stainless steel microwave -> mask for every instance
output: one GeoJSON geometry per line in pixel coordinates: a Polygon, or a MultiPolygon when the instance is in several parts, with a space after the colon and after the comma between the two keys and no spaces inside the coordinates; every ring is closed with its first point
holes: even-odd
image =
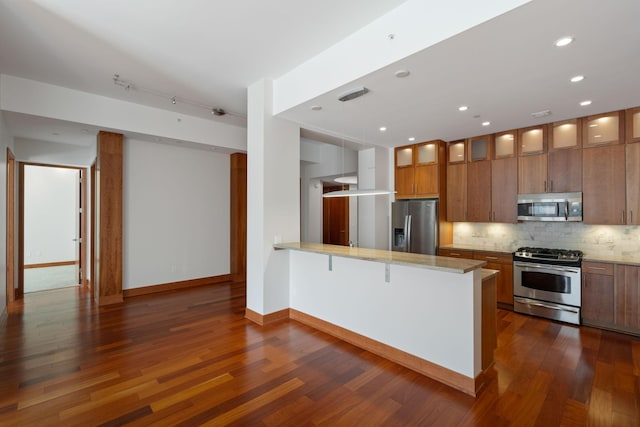
{"type": "Polygon", "coordinates": [[[582,192],[575,192],[573,193],[556,193],[534,194],[522,194],[518,195],[518,203],[517,208],[518,214],[517,219],[520,221],[582,221],[582,192]]]}

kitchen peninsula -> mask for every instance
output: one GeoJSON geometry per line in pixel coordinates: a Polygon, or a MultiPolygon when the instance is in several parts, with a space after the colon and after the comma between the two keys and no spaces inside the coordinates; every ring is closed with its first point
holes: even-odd
{"type": "Polygon", "coordinates": [[[282,243],[273,245],[276,250],[287,250],[289,271],[289,317],[403,365],[473,396],[482,388],[485,370],[492,364],[495,345],[496,311],[495,271],[483,270],[484,261],[457,259],[444,257],[312,243],[282,243]]]}

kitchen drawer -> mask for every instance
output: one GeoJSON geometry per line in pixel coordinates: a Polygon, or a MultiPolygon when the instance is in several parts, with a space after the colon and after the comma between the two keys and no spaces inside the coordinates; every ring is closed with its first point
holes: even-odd
{"type": "Polygon", "coordinates": [[[473,251],[469,250],[449,249],[440,248],[439,251],[439,255],[441,256],[458,258],[473,259],[474,259],[473,255],[473,251]]]}
{"type": "Polygon", "coordinates": [[[582,262],[582,272],[586,274],[597,274],[610,276],[614,276],[614,264],[609,263],[587,262],[582,262]]]}
{"type": "Polygon", "coordinates": [[[490,263],[507,264],[512,264],[513,260],[513,255],[508,253],[494,252],[474,251],[474,255],[473,258],[477,260],[481,260],[486,261],[490,263]]]}

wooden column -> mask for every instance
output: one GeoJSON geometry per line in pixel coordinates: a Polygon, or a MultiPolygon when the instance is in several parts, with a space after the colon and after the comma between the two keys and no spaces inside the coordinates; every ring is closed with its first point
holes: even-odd
{"type": "Polygon", "coordinates": [[[96,223],[95,258],[92,276],[95,280],[94,287],[94,296],[100,306],[123,302],[122,283],[122,241],[123,215],[122,210],[123,134],[100,131],[97,136],[97,152],[94,208],[96,223]]]}
{"type": "Polygon", "coordinates": [[[247,155],[244,153],[235,153],[230,156],[230,228],[231,232],[230,237],[230,273],[233,281],[246,281],[246,256],[247,210],[247,155]]]}

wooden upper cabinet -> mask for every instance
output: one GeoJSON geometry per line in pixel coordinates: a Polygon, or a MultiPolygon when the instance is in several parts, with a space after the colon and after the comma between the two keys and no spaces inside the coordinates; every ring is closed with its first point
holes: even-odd
{"type": "Polygon", "coordinates": [[[547,132],[548,126],[546,125],[535,126],[526,128],[518,129],[518,152],[520,156],[534,155],[546,153],[547,149],[547,132]]]}
{"type": "Polygon", "coordinates": [[[467,206],[467,163],[452,163],[447,165],[447,184],[446,188],[447,202],[447,221],[454,222],[463,222],[467,220],[466,216],[467,206]]]}
{"type": "Polygon", "coordinates": [[[438,197],[440,192],[440,187],[444,178],[445,169],[440,170],[440,165],[443,161],[444,155],[444,142],[437,140],[395,148],[395,180],[396,198],[438,197]]]}
{"type": "Polygon", "coordinates": [[[512,223],[517,223],[517,161],[517,157],[505,157],[507,158],[496,159],[491,162],[491,198],[492,214],[491,221],[495,222],[512,223]]]}
{"type": "Polygon", "coordinates": [[[484,135],[467,139],[468,161],[471,162],[487,160],[491,160],[491,155],[492,135],[484,135]]]}
{"type": "Polygon", "coordinates": [[[492,213],[491,174],[491,161],[476,161],[467,164],[467,221],[476,222],[490,222],[492,219],[492,213]]]}
{"type": "Polygon", "coordinates": [[[395,148],[395,182],[396,198],[400,198],[411,197],[414,192],[414,154],[413,145],[408,146],[398,147],[395,148]]]}
{"type": "Polygon", "coordinates": [[[625,119],[626,123],[626,142],[631,143],[640,142],[640,107],[630,109],[626,110],[626,115],[625,119]]]}
{"type": "Polygon", "coordinates": [[[448,146],[448,150],[447,159],[448,163],[466,163],[466,142],[463,140],[460,141],[455,141],[449,142],[448,146]]]}
{"type": "Polygon", "coordinates": [[[633,225],[640,225],[640,144],[628,144],[626,147],[626,201],[627,207],[626,220],[626,224],[633,225]]]}
{"type": "Polygon", "coordinates": [[[493,159],[499,159],[504,158],[515,157],[517,153],[517,131],[511,131],[498,133],[494,135],[493,144],[493,159]]]}
{"type": "Polygon", "coordinates": [[[526,194],[547,193],[547,154],[539,154],[537,155],[522,156],[518,158],[518,194],[526,194]]]}
{"type": "Polygon", "coordinates": [[[625,180],[625,146],[621,145],[608,145],[610,146],[596,147],[582,150],[583,158],[583,223],[588,224],[613,225],[625,225],[626,201],[625,180]]]}
{"type": "Polygon", "coordinates": [[[550,151],[548,154],[548,179],[547,192],[553,193],[572,192],[582,192],[582,150],[566,149],[564,150],[550,151]]]}
{"type": "Polygon", "coordinates": [[[624,129],[625,115],[623,110],[586,117],[582,119],[583,127],[583,131],[582,135],[583,141],[583,148],[602,145],[621,144],[624,140],[624,129]]]}
{"type": "Polygon", "coordinates": [[[582,145],[582,126],[581,119],[573,119],[549,124],[549,152],[557,150],[574,149],[579,149],[582,145]]]}

